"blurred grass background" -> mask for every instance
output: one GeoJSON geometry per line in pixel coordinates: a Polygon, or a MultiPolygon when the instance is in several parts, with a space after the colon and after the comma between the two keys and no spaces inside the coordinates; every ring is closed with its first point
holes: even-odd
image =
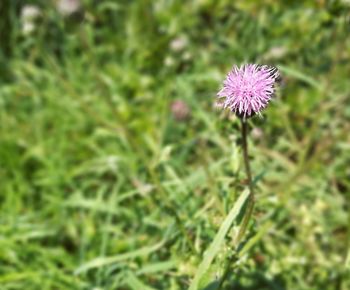
{"type": "Polygon", "coordinates": [[[228,264],[229,273],[221,289],[350,289],[349,216],[350,187],[350,1],[324,1],[164,0],[34,1],[0,0],[0,289],[187,289],[203,256],[222,222],[246,186],[240,155],[238,121],[236,117],[214,109],[215,96],[227,72],[233,64],[252,62],[276,65],[283,77],[275,100],[264,113],[264,117],[251,119],[250,144],[253,170],[257,186],[257,208],[245,242],[251,242],[251,248],[232,263],[233,228],[201,285],[202,289],[217,289],[217,282],[228,264]]]}

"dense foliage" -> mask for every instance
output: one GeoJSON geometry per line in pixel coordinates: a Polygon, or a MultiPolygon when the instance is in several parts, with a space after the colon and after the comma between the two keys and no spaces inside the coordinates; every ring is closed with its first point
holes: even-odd
{"type": "Polygon", "coordinates": [[[187,289],[219,228],[246,186],[242,162],[237,118],[214,108],[215,95],[231,65],[246,62],[272,64],[279,68],[282,76],[279,93],[261,118],[252,118],[250,141],[252,168],[256,183],[257,206],[246,238],[237,250],[232,244],[236,226],[232,226],[212,264],[200,282],[202,289],[292,289],[308,290],[350,289],[350,151],[350,1],[302,1],[192,0],[83,1],[79,11],[69,14],[61,14],[54,1],[1,1],[0,46],[0,289],[187,289]],[[30,19],[35,26],[24,28],[23,3],[37,5],[39,13],[30,19]]]}

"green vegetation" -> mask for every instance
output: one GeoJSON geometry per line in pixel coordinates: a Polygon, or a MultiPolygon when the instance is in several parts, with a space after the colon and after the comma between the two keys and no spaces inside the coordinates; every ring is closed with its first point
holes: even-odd
{"type": "Polygon", "coordinates": [[[20,19],[21,1],[1,0],[0,33],[0,289],[136,289],[188,289],[195,276],[200,289],[337,290],[350,289],[350,17],[350,1],[300,1],[192,0],[83,1],[83,9],[70,16],[62,16],[51,1],[30,1],[40,8],[33,31],[22,33],[23,23],[20,19]],[[230,67],[243,61],[276,65],[283,76],[277,96],[261,118],[252,118],[249,142],[253,174],[256,182],[256,207],[245,237],[237,248],[234,241],[241,215],[247,185],[241,156],[239,120],[234,116],[214,108],[216,93],[230,67]],[[182,100],[179,110],[174,109],[173,100],[182,100]]]}

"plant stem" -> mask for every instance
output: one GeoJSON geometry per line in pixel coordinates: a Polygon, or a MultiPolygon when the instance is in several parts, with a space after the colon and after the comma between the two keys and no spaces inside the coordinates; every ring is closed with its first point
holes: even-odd
{"type": "Polygon", "coordinates": [[[255,202],[255,198],[253,185],[251,172],[249,160],[248,146],[247,137],[248,125],[246,120],[242,118],[241,121],[242,146],[243,150],[243,156],[245,169],[248,181],[248,184],[250,193],[246,209],[239,232],[236,238],[236,245],[239,245],[238,244],[244,235],[248,224],[253,212],[255,202]]]}
{"type": "MultiPolygon", "coordinates": [[[[237,247],[245,233],[247,229],[248,224],[253,213],[254,205],[255,201],[253,183],[252,178],[252,174],[250,170],[249,158],[248,147],[247,137],[248,129],[248,125],[246,120],[242,118],[241,121],[242,144],[243,152],[243,157],[244,165],[248,181],[249,195],[245,212],[239,231],[235,240],[235,244],[237,247]]],[[[236,256],[232,256],[226,264],[224,272],[219,282],[217,289],[221,289],[230,272],[230,267],[231,263],[235,260],[236,256]]]]}
{"type": "MultiPolygon", "coordinates": [[[[235,240],[235,244],[237,247],[245,233],[249,222],[253,212],[255,201],[254,191],[251,172],[249,160],[248,145],[247,139],[248,125],[245,119],[241,118],[241,127],[243,155],[245,169],[248,181],[249,191],[249,195],[245,212],[238,234],[235,240]]],[[[225,267],[224,272],[219,282],[217,289],[222,289],[223,284],[227,278],[230,272],[230,267],[231,263],[235,260],[236,256],[232,256],[227,262],[225,267]]]]}

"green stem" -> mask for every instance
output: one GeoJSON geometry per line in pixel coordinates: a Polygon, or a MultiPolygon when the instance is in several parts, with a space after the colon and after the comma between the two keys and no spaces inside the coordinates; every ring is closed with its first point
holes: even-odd
{"type": "Polygon", "coordinates": [[[248,184],[250,193],[247,206],[246,209],[245,215],[244,215],[240,229],[236,239],[236,243],[238,246],[238,244],[244,235],[246,231],[247,227],[252,215],[254,207],[255,202],[255,198],[251,172],[249,160],[248,145],[247,139],[248,125],[246,120],[245,119],[241,119],[241,128],[242,140],[243,156],[245,169],[248,181],[248,184]]]}
{"type": "MultiPolygon", "coordinates": [[[[248,129],[248,125],[245,119],[241,119],[241,128],[242,140],[243,156],[245,169],[248,181],[249,191],[250,192],[246,209],[238,234],[235,241],[235,245],[237,246],[241,240],[245,233],[253,212],[255,201],[254,191],[250,166],[249,159],[248,146],[247,137],[248,129]]],[[[224,272],[219,282],[217,289],[222,289],[223,284],[227,278],[230,272],[230,267],[231,263],[235,260],[236,256],[232,256],[227,263],[224,272]]]]}

